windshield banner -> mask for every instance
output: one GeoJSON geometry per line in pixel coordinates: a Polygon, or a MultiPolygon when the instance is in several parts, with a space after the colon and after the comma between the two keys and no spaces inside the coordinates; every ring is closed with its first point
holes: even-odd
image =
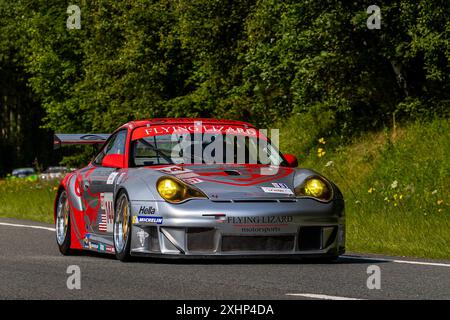
{"type": "Polygon", "coordinates": [[[253,137],[257,137],[261,139],[266,139],[266,137],[255,128],[247,128],[239,126],[221,125],[195,124],[190,125],[159,125],[147,127],[142,127],[135,129],[132,136],[132,140],[136,140],[144,138],[153,136],[179,134],[205,134],[203,133],[212,134],[218,134],[246,136],[253,137]]]}

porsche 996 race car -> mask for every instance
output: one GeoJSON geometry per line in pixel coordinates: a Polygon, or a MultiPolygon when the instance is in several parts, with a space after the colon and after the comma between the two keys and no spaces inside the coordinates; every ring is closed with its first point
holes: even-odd
{"type": "Polygon", "coordinates": [[[153,119],[126,123],[111,134],[55,134],[55,146],[67,144],[99,144],[103,146],[88,166],[68,174],[61,182],[57,192],[54,210],[57,243],[61,254],[68,255],[77,250],[89,250],[113,254],[123,262],[135,256],[188,258],[227,257],[309,257],[332,259],[345,252],[345,220],[343,196],[336,185],[317,172],[298,167],[297,160],[293,155],[281,154],[265,134],[247,122],[207,119],[153,119]]]}

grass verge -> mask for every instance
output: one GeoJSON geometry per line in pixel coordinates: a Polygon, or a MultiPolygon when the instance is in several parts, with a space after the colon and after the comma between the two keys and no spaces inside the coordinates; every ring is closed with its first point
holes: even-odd
{"type": "MultiPolygon", "coordinates": [[[[290,139],[285,147],[291,152],[298,154],[302,160],[300,166],[315,169],[336,183],[343,192],[346,202],[347,226],[347,249],[353,251],[442,259],[450,259],[450,122],[446,118],[427,123],[413,123],[398,129],[394,133],[389,130],[364,135],[345,146],[339,146],[331,139],[315,139],[315,143],[306,157],[295,149],[295,139],[290,139]]],[[[294,137],[295,128],[285,128],[285,134],[294,137]]]]}
{"type": "Polygon", "coordinates": [[[13,181],[0,180],[0,217],[4,217],[29,220],[44,222],[49,223],[53,223],[53,205],[56,189],[58,185],[58,181],[39,181],[35,182],[23,180],[11,180],[13,181]]]}
{"type": "MultiPolygon", "coordinates": [[[[342,147],[331,138],[321,140],[297,134],[303,132],[300,127],[287,124],[281,131],[282,151],[296,153],[301,161],[300,166],[314,169],[328,177],[340,187],[346,199],[347,229],[347,249],[353,251],[442,259],[450,259],[450,124],[448,120],[442,119],[427,123],[416,123],[397,129],[394,134],[388,130],[365,135],[342,147]],[[310,152],[304,152],[307,144],[310,152]]],[[[34,182],[15,180],[17,181],[0,181],[0,217],[8,217],[53,223],[52,210],[57,182],[34,182]]]]}

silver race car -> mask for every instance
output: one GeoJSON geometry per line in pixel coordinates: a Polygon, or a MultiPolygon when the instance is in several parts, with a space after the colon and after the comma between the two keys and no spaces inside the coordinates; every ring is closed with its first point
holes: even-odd
{"type": "Polygon", "coordinates": [[[62,180],[57,192],[54,211],[57,243],[62,254],[69,254],[77,250],[89,250],[114,254],[123,262],[133,256],[166,257],[286,257],[300,256],[333,259],[345,251],[345,227],[344,200],[337,186],[318,173],[307,169],[299,168],[295,157],[288,154],[282,155],[262,131],[245,122],[208,119],[154,119],[127,123],[111,134],[55,134],[55,145],[70,144],[103,144],[102,149],[88,166],[70,173],[62,180]]]}

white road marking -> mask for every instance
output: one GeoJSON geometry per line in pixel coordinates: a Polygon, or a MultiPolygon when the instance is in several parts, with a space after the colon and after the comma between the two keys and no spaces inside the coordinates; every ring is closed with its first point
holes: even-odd
{"type": "MultiPolygon", "coordinates": [[[[352,256],[344,255],[339,258],[348,259],[361,260],[374,261],[378,261],[398,263],[405,264],[422,265],[429,266],[450,267],[450,264],[442,263],[425,262],[419,261],[413,261],[393,259],[380,258],[376,258],[357,256],[352,256]]],[[[29,225],[16,224],[0,222],[0,225],[28,228],[39,229],[55,232],[55,228],[51,228],[39,226],[29,225]]],[[[289,295],[296,295],[303,296],[308,294],[286,294],[289,295]]],[[[333,297],[332,295],[327,297],[333,297]]],[[[311,296],[314,294],[309,294],[311,296]]],[[[321,296],[320,294],[316,296],[321,296]]],[[[335,298],[340,298],[339,296],[335,298]]],[[[327,295],[323,295],[324,297],[327,295]]]]}
{"type": "Polygon", "coordinates": [[[17,227],[30,228],[37,229],[41,229],[55,232],[55,228],[51,228],[39,226],[28,225],[16,224],[0,222],[0,225],[10,226],[17,227]]]}
{"type": "Polygon", "coordinates": [[[300,293],[288,293],[285,295],[290,296],[298,296],[315,299],[332,300],[364,300],[366,299],[351,298],[347,297],[335,296],[320,294],[300,293]]]}
{"type": "Polygon", "coordinates": [[[392,262],[396,263],[409,264],[420,265],[433,266],[446,267],[450,267],[450,264],[442,263],[425,262],[417,261],[398,260],[396,259],[376,258],[363,257],[355,256],[348,256],[344,255],[346,256],[340,256],[340,258],[347,259],[363,260],[372,261],[392,262]]]}

